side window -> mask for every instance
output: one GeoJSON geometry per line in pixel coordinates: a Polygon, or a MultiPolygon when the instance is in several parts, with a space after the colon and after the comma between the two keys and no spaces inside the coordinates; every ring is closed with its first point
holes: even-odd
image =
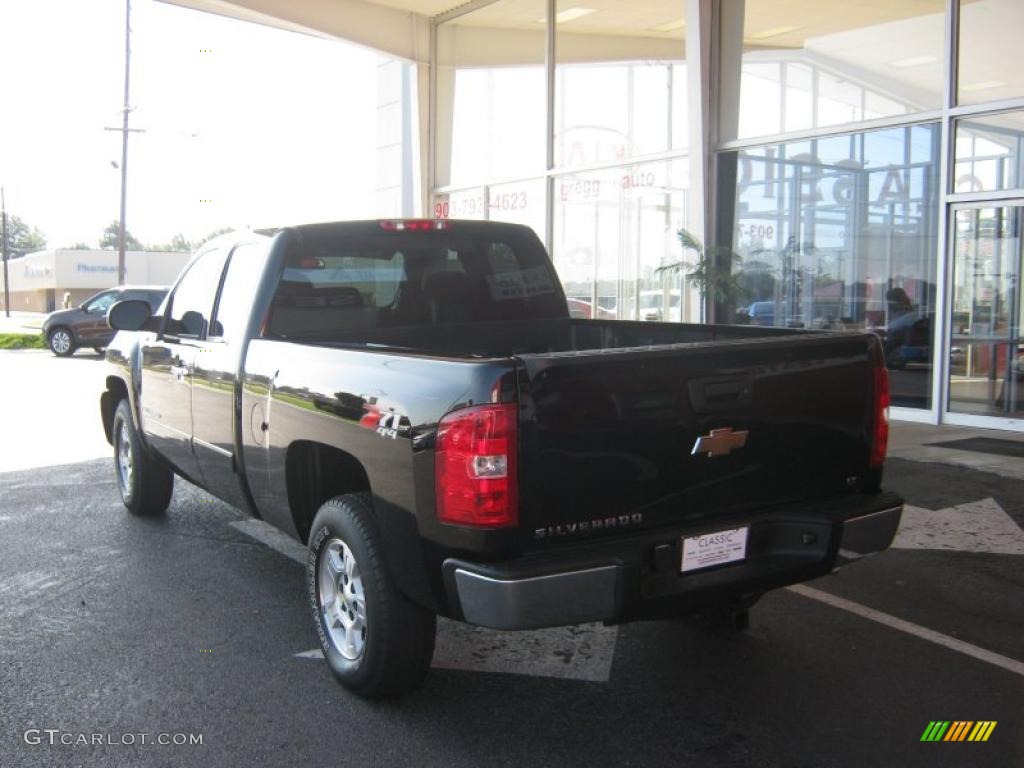
{"type": "Polygon", "coordinates": [[[99,295],[90,301],[85,306],[85,311],[92,313],[96,313],[101,314],[106,312],[118,299],[118,291],[109,291],[99,295]]]}
{"type": "Polygon", "coordinates": [[[167,291],[148,291],[144,297],[149,303],[155,315],[167,295],[167,291]]]}
{"type": "Polygon", "coordinates": [[[216,314],[209,333],[209,338],[221,338],[229,342],[243,337],[252,307],[253,299],[263,272],[266,256],[266,246],[261,243],[246,243],[238,246],[232,251],[223,285],[217,305],[216,314]]]}
{"type": "Polygon", "coordinates": [[[116,301],[133,300],[149,301],[148,292],[141,290],[124,290],[116,301]]]}
{"type": "Polygon", "coordinates": [[[164,333],[187,338],[201,338],[208,326],[226,254],[219,248],[201,254],[191,265],[172,295],[170,302],[170,312],[164,333]]]}
{"type": "Polygon", "coordinates": [[[394,323],[390,321],[407,278],[404,253],[389,249],[360,251],[342,246],[335,251],[325,251],[320,255],[293,254],[288,258],[274,298],[269,329],[270,335],[286,337],[304,334],[316,334],[371,329],[394,323]]]}

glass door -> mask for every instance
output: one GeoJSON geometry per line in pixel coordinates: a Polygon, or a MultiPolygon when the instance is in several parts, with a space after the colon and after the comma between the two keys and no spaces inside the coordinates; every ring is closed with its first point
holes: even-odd
{"type": "Polygon", "coordinates": [[[953,205],[951,300],[949,339],[947,421],[978,426],[1017,427],[1009,421],[1024,419],[1024,348],[1021,286],[1022,264],[1022,228],[1024,223],[1024,202],[953,205]]]}

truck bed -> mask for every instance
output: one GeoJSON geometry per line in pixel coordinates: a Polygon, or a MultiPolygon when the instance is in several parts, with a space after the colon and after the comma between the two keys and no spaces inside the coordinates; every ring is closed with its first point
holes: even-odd
{"type": "Polygon", "coordinates": [[[824,332],[758,327],[565,319],[378,330],[294,340],[320,347],[338,347],[414,359],[499,363],[518,370],[516,397],[521,405],[521,524],[515,543],[519,552],[615,533],[588,527],[590,521],[627,516],[640,529],[704,522],[715,525],[775,507],[877,488],[879,478],[868,466],[874,364],[871,355],[877,340],[872,334],[824,332]],[[693,452],[697,439],[721,428],[749,434],[745,445],[727,455],[707,456],[693,452]]]}
{"type": "Polygon", "coordinates": [[[391,327],[292,336],[292,340],[307,344],[351,347],[456,358],[491,358],[527,354],[616,350],[644,347],[785,338],[813,333],[806,331],[753,326],[739,326],[630,321],[567,319],[556,320],[526,320],[441,326],[391,327]]]}

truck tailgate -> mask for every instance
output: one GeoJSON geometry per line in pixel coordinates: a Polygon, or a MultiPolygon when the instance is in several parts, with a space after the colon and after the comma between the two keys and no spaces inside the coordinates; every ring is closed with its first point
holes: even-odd
{"type": "Polygon", "coordinates": [[[520,505],[524,536],[539,546],[623,529],[688,524],[713,527],[770,507],[848,492],[868,468],[876,337],[866,334],[804,334],[779,337],[623,349],[519,355],[519,396],[522,403],[520,442],[520,505]],[[705,436],[697,453],[694,445],[705,436]]]}

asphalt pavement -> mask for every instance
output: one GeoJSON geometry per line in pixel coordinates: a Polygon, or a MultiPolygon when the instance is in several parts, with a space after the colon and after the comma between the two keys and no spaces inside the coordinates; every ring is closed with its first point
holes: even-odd
{"type": "MultiPolygon", "coordinates": [[[[241,766],[605,766],[1024,766],[1024,482],[974,470],[905,460],[890,460],[886,484],[913,505],[895,548],[796,590],[772,592],[752,610],[750,631],[711,630],[689,620],[518,633],[483,632],[444,621],[439,632],[439,655],[424,687],[400,702],[367,703],[340,689],[316,655],[317,642],[307,614],[300,550],[179,478],[169,514],[161,520],[136,520],[122,511],[110,457],[89,457],[106,443],[66,437],[80,455],[71,463],[26,465],[9,446],[19,435],[6,429],[0,461],[0,767],[68,765],[241,766]],[[921,742],[926,726],[933,721],[997,721],[987,742],[921,742]]],[[[97,409],[91,393],[79,391],[99,379],[76,368],[101,366],[83,355],[64,361],[27,351],[0,357],[5,375],[42,377],[35,387],[18,388],[20,425],[31,412],[59,440],[71,427],[101,430],[96,415],[82,421],[46,404],[55,388],[65,387],[64,407],[97,409]]],[[[11,389],[0,389],[7,422],[11,389]]]]}

